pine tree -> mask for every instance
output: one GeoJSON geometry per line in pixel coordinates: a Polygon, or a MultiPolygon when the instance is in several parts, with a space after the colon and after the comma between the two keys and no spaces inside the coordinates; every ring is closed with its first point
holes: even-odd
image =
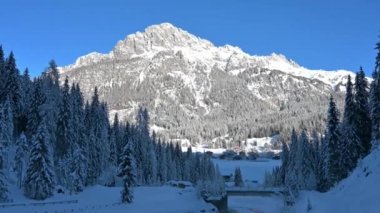
{"type": "Polygon", "coordinates": [[[71,125],[73,134],[72,139],[72,149],[70,150],[72,158],[71,161],[76,162],[74,167],[71,167],[71,171],[70,176],[72,180],[73,190],[76,191],[80,191],[87,183],[87,177],[88,155],[88,141],[86,128],[85,123],[84,100],[78,84],[73,84],[71,88],[70,96],[71,100],[71,125]]]}
{"type": "Polygon", "coordinates": [[[136,174],[135,171],[135,161],[133,155],[133,142],[129,141],[129,142],[124,148],[121,158],[121,162],[119,166],[118,175],[118,176],[123,178],[123,190],[121,193],[122,202],[131,203],[133,200],[133,187],[135,183],[136,174]]]}
{"type": "Polygon", "coordinates": [[[119,123],[118,114],[116,113],[114,117],[114,119],[110,132],[110,160],[114,166],[118,161],[119,163],[119,155],[121,152],[122,141],[122,137],[119,123]]]}
{"type": "Polygon", "coordinates": [[[94,94],[90,105],[87,105],[85,110],[86,112],[86,123],[88,143],[88,154],[89,152],[88,161],[88,183],[94,183],[101,173],[103,169],[108,168],[109,164],[110,151],[109,140],[109,128],[108,113],[106,105],[102,103],[100,103],[99,98],[98,90],[95,86],[94,94]]]}
{"type": "MultiPolygon", "coordinates": [[[[13,142],[13,133],[14,129],[13,122],[13,114],[12,112],[10,98],[6,99],[6,100],[4,104],[0,104],[0,143],[2,143],[5,148],[8,148],[13,142]]],[[[8,161],[7,157],[6,157],[5,161],[8,161]]]]}
{"type": "MultiPolygon", "coordinates": [[[[5,167],[5,158],[7,158],[3,155],[5,154],[4,145],[2,141],[0,141],[0,203],[7,202],[11,201],[10,200],[10,198],[8,188],[7,179],[4,173],[5,167]]],[[[1,123],[1,119],[0,121],[1,123]]]]}
{"type": "Polygon", "coordinates": [[[39,126],[42,120],[45,116],[46,114],[44,105],[46,101],[46,97],[42,91],[41,84],[41,80],[36,80],[32,98],[30,112],[28,113],[27,130],[27,136],[30,140],[34,134],[36,134],[38,126],[39,126]]]}
{"type": "Polygon", "coordinates": [[[339,148],[341,152],[341,157],[339,165],[341,170],[340,175],[341,173],[340,179],[345,178],[352,169],[356,167],[357,162],[360,157],[361,152],[363,149],[361,146],[360,139],[358,136],[357,131],[354,127],[355,123],[356,107],[352,90],[352,85],[350,76],[348,76],[348,80],[346,86],[346,92],[344,112],[343,119],[340,129],[341,135],[339,144],[339,148]]]}
{"type": "Polygon", "coordinates": [[[334,100],[332,96],[330,98],[327,118],[327,122],[325,136],[325,141],[328,147],[327,164],[326,166],[327,170],[325,174],[327,175],[327,186],[330,187],[337,183],[340,179],[341,176],[340,171],[340,166],[339,164],[341,156],[340,157],[339,143],[339,139],[341,135],[339,131],[339,113],[334,100]]]}
{"type": "Polygon", "coordinates": [[[328,168],[327,170],[329,151],[327,142],[324,137],[321,140],[321,147],[319,153],[320,159],[318,165],[318,171],[319,171],[317,175],[317,190],[321,192],[325,192],[329,189],[330,185],[328,182],[328,168]]]}
{"type": "MultiPolygon", "coordinates": [[[[45,122],[48,134],[52,144],[56,145],[57,143],[56,135],[58,119],[59,115],[60,104],[62,103],[62,92],[60,86],[58,82],[57,77],[53,77],[52,73],[56,72],[58,74],[57,68],[55,63],[49,63],[49,67],[43,72],[39,79],[41,90],[45,98],[44,111],[45,122]]],[[[54,154],[54,160],[57,161],[57,154],[56,156],[57,149],[53,152],[54,154]]]]}
{"type": "Polygon", "coordinates": [[[298,147],[299,147],[298,142],[298,138],[297,134],[293,128],[291,136],[291,141],[289,153],[289,157],[288,168],[285,177],[285,185],[287,189],[295,193],[298,193],[299,187],[298,174],[299,174],[301,170],[300,166],[300,162],[297,162],[298,157],[297,156],[298,152],[299,154],[298,147]]]}
{"type": "Polygon", "coordinates": [[[371,82],[370,89],[369,98],[370,116],[372,123],[371,131],[371,135],[372,145],[374,146],[378,146],[380,142],[380,88],[380,43],[379,41],[376,45],[377,55],[376,57],[375,68],[372,75],[373,81],[371,82]]]}
{"type": "Polygon", "coordinates": [[[368,97],[369,97],[367,89],[368,89],[368,83],[365,77],[365,73],[361,67],[360,70],[357,74],[355,80],[355,90],[356,92],[354,98],[356,104],[355,111],[355,121],[353,127],[356,131],[359,137],[361,142],[361,146],[363,149],[361,155],[362,157],[366,156],[371,148],[371,121],[369,115],[368,97]]]}
{"type": "Polygon", "coordinates": [[[236,169],[235,167],[234,180],[234,185],[237,187],[243,187],[244,185],[242,174],[240,168],[241,167],[237,167],[236,169]]]}
{"type": "Polygon", "coordinates": [[[18,132],[25,132],[27,127],[27,122],[29,110],[31,106],[32,93],[33,91],[32,82],[30,79],[28,68],[26,68],[22,76],[20,76],[21,96],[22,103],[21,104],[21,113],[18,117],[18,132]]]}
{"type": "Polygon", "coordinates": [[[101,168],[102,170],[108,168],[111,164],[109,160],[110,158],[110,143],[109,138],[110,124],[108,115],[109,115],[108,107],[106,103],[102,102],[99,109],[100,115],[99,119],[100,119],[100,133],[97,138],[98,140],[98,144],[100,145],[101,149],[100,154],[101,164],[101,168]]]}
{"type": "Polygon", "coordinates": [[[282,148],[281,157],[282,161],[281,170],[281,181],[284,185],[285,184],[285,180],[286,174],[289,168],[289,148],[285,141],[282,141],[282,148]]]}
{"type": "MultiPolygon", "coordinates": [[[[147,109],[140,107],[137,114],[136,119],[136,125],[138,136],[136,139],[136,145],[135,149],[137,158],[136,160],[137,164],[137,180],[143,184],[152,184],[156,182],[157,172],[157,165],[154,147],[153,142],[150,136],[149,123],[149,114],[147,109]]],[[[174,162],[175,168],[177,162],[174,162]]],[[[173,152],[173,157],[175,156],[173,152]]]]}
{"type": "Polygon", "coordinates": [[[356,109],[353,91],[353,86],[351,81],[351,77],[349,74],[347,77],[348,79],[346,85],[346,92],[343,118],[343,122],[346,122],[351,125],[355,122],[355,111],[356,109]]]}
{"type": "Polygon", "coordinates": [[[24,133],[21,133],[20,137],[19,138],[16,143],[16,152],[14,162],[15,160],[15,169],[17,177],[17,184],[19,188],[22,188],[22,180],[23,180],[29,157],[28,148],[28,142],[26,137],[24,133]]]}
{"type": "Polygon", "coordinates": [[[184,170],[185,164],[184,159],[182,153],[181,147],[180,147],[179,143],[176,143],[175,148],[175,162],[178,164],[176,165],[179,179],[183,180],[184,178],[184,170]]]}
{"type": "Polygon", "coordinates": [[[69,176],[70,184],[70,190],[75,192],[79,192],[83,190],[84,188],[87,175],[86,164],[87,161],[85,156],[84,156],[82,148],[77,144],[73,144],[74,148],[72,150],[72,156],[70,164],[70,172],[69,176]]]}
{"type": "Polygon", "coordinates": [[[49,141],[47,130],[44,121],[39,126],[37,131],[32,140],[33,145],[32,145],[30,153],[30,161],[26,172],[26,176],[24,182],[24,192],[26,196],[32,199],[41,200],[45,199],[49,197],[53,194],[54,185],[54,181],[52,169],[51,157],[49,153],[48,145],[49,141]]]}
{"type": "Polygon", "coordinates": [[[71,143],[72,143],[73,139],[73,133],[74,133],[73,129],[71,125],[73,124],[71,119],[72,117],[72,110],[70,94],[70,88],[68,82],[68,78],[66,78],[64,84],[62,91],[62,98],[63,96],[62,102],[59,106],[59,115],[57,124],[56,139],[56,154],[58,159],[61,159],[65,157],[69,152],[71,143]]]}
{"type": "Polygon", "coordinates": [[[5,63],[4,52],[2,47],[0,44],[0,104],[4,102],[6,97],[7,97],[7,94],[5,89],[6,81],[5,63]]]}
{"type": "MultiPolygon", "coordinates": [[[[13,113],[15,115],[19,115],[21,111],[21,90],[19,78],[19,70],[17,69],[16,62],[13,52],[12,51],[7,59],[6,59],[4,68],[7,76],[5,84],[5,94],[7,94],[8,95],[3,97],[5,98],[9,97],[11,102],[13,113]]],[[[15,122],[15,126],[17,126],[17,122],[15,122]]]]}
{"type": "Polygon", "coordinates": [[[316,180],[316,166],[315,168],[316,162],[316,154],[313,146],[312,145],[308,136],[305,129],[303,129],[300,136],[299,143],[300,145],[301,143],[301,147],[300,149],[302,154],[302,158],[300,159],[302,162],[301,168],[302,168],[300,177],[299,179],[302,183],[301,189],[305,189],[312,190],[316,188],[317,181],[316,180]]]}
{"type": "Polygon", "coordinates": [[[56,60],[50,60],[49,63],[49,67],[48,71],[49,75],[48,73],[49,77],[53,80],[52,81],[55,85],[59,86],[59,75],[58,66],[56,62],[54,61],[56,60]]]}
{"type": "Polygon", "coordinates": [[[10,196],[10,194],[8,188],[7,179],[4,174],[4,171],[2,170],[0,170],[0,203],[4,203],[9,202],[11,201],[10,196]]]}
{"type": "Polygon", "coordinates": [[[160,140],[159,141],[157,145],[157,162],[158,166],[157,173],[157,178],[158,182],[163,183],[167,181],[168,181],[167,174],[167,165],[168,165],[166,149],[165,150],[165,145],[163,142],[162,144],[160,140]]]}

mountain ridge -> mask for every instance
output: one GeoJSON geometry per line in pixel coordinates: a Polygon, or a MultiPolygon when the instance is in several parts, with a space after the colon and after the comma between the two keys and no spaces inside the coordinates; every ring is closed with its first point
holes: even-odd
{"type": "MultiPolygon", "coordinates": [[[[354,73],[350,71],[342,69],[336,70],[312,70],[301,66],[292,59],[288,59],[285,55],[276,53],[266,56],[250,55],[238,47],[229,45],[216,46],[211,42],[191,34],[186,31],[176,27],[169,23],[161,23],[163,24],[153,25],[148,27],[142,32],[138,32],[129,35],[123,40],[119,40],[114,48],[108,53],[104,53],[92,52],[78,58],[75,63],[61,68],[61,70],[71,69],[86,65],[88,63],[98,62],[104,60],[109,60],[116,57],[124,56],[133,58],[145,54],[149,57],[154,57],[154,55],[161,51],[170,49],[171,48],[175,50],[179,47],[184,47],[183,43],[195,46],[194,50],[205,50],[201,48],[210,48],[210,51],[222,51],[231,57],[236,54],[247,58],[256,62],[258,66],[262,66],[269,69],[276,69],[281,71],[285,71],[293,75],[321,80],[326,83],[335,86],[342,80],[340,76],[354,75],[354,73]],[[166,42],[168,39],[163,40],[163,36],[172,35],[173,39],[169,40],[171,42],[166,42]],[[144,43],[140,40],[144,41],[145,45],[141,45],[144,43]],[[163,42],[160,42],[160,37],[163,42]],[[173,42],[183,41],[178,43],[173,42]]],[[[192,57],[187,57],[193,59],[192,57]]]]}
{"type": "Polygon", "coordinates": [[[316,71],[309,70],[280,54],[274,54],[267,56],[252,56],[244,52],[240,48],[227,45],[218,47],[206,40],[193,35],[168,23],[147,27],[145,31],[132,34],[117,43],[113,50],[106,54],[94,52],[78,58],[74,64],[59,68],[63,80],[67,75],[71,81],[79,83],[87,100],[91,97],[94,86],[98,87],[101,98],[109,103],[110,114],[119,113],[122,119],[132,120],[138,107],[147,106],[152,114],[152,125],[164,138],[175,139],[184,138],[194,142],[210,141],[218,136],[228,134],[234,137],[234,141],[243,140],[251,133],[258,138],[279,132],[284,134],[292,128],[311,127],[322,130],[328,97],[332,92],[337,97],[338,105],[343,99],[344,85],[348,75],[355,76],[352,72],[341,70],[333,72],[320,70],[316,71]]]}

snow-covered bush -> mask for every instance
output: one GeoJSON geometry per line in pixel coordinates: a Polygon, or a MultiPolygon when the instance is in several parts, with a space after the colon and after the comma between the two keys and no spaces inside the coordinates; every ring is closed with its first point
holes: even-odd
{"type": "Polygon", "coordinates": [[[109,187],[113,187],[116,186],[117,179],[120,179],[117,176],[117,168],[115,166],[111,166],[103,171],[98,179],[98,184],[109,187]]]}

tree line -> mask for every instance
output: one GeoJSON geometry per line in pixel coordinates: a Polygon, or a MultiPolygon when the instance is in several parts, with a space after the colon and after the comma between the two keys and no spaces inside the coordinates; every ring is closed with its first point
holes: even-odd
{"type": "Polygon", "coordinates": [[[315,130],[309,131],[304,129],[298,134],[294,129],[291,135],[290,144],[283,142],[282,159],[282,166],[274,169],[272,173],[266,175],[266,184],[270,186],[283,186],[297,196],[299,190],[305,189],[326,192],[337,183],[348,176],[357,165],[358,161],[368,155],[372,149],[378,146],[380,138],[380,42],[375,45],[378,51],[375,62],[375,68],[372,75],[373,81],[369,84],[362,67],[357,73],[353,84],[349,75],[346,87],[343,114],[338,109],[333,96],[330,97],[327,111],[326,128],[323,134],[315,130]]]}
{"type": "Polygon", "coordinates": [[[120,121],[116,113],[112,123],[110,122],[107,104],[99,99],[98,89],[94,87],[92,97],[89,101],[84,100],[79,84],[69,85],[69,78],[61,84],[59,80],[59,72],[55,62],[51,61],[47,69],[38,77],[31,79],[27,68],[22,75],[18,70],[13,52],[6,58],[0,45],[0,202],[12,202],[12,197],[9,191],[9,185],[14,181],[26,196],[32,199],[42,200],[52,196],[58,186],[71,193],[77,193],[83,191],[85,187],[97,184],[109,186],[123,185],[122,202],[133,202],[133,186],[140,185],[161,185],[170,180],[186,180],[198,185],[201,191],[209,195],[224,194],[224,187],[219,170],[206,155],[192,152],[190,147],[187,152],[182,152],[180,145],[161,140],[149,128],[149,114],[147,108],[139,107],[135,122],[128,122],[120,121]]]}

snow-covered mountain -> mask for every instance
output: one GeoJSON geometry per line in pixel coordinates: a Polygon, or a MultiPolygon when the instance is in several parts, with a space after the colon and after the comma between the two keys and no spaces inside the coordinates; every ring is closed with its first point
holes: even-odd
{"type": "Polygon", "coordinates": [[[132,118],[139,105],[148,106],[152,119],[152,128],[168,138],[186,138],[192,141],[205,141],[226,134],[235,135],[237,139],[244,139],[250,131],[256,137],[265,136],[294,126],[298,127],[303,119],[303,125],[321,127],[326,108],[327,98],[331,92],[337,93],[338,103],[341,99],[341,92],[348,75],[355,76],[352,72],[341,70],[335,71],[309,70],[282,55],[273,53],[269,56],[253,56],[244,52],[239,48],[228,45],[217,47],[210,42],[189,33],[168,23],[147,27],[144,32],[137,32],[118,42],[110,53],[104,54],[94,52],[78,58],[74,64],[60,68],[61,77],[69,76],[70,81],[79,82],[87,98],[91,96],[94,87],[98,86],[102,98],[109,103],[111,114],[118,112],[123,118],[132,118]]]}

